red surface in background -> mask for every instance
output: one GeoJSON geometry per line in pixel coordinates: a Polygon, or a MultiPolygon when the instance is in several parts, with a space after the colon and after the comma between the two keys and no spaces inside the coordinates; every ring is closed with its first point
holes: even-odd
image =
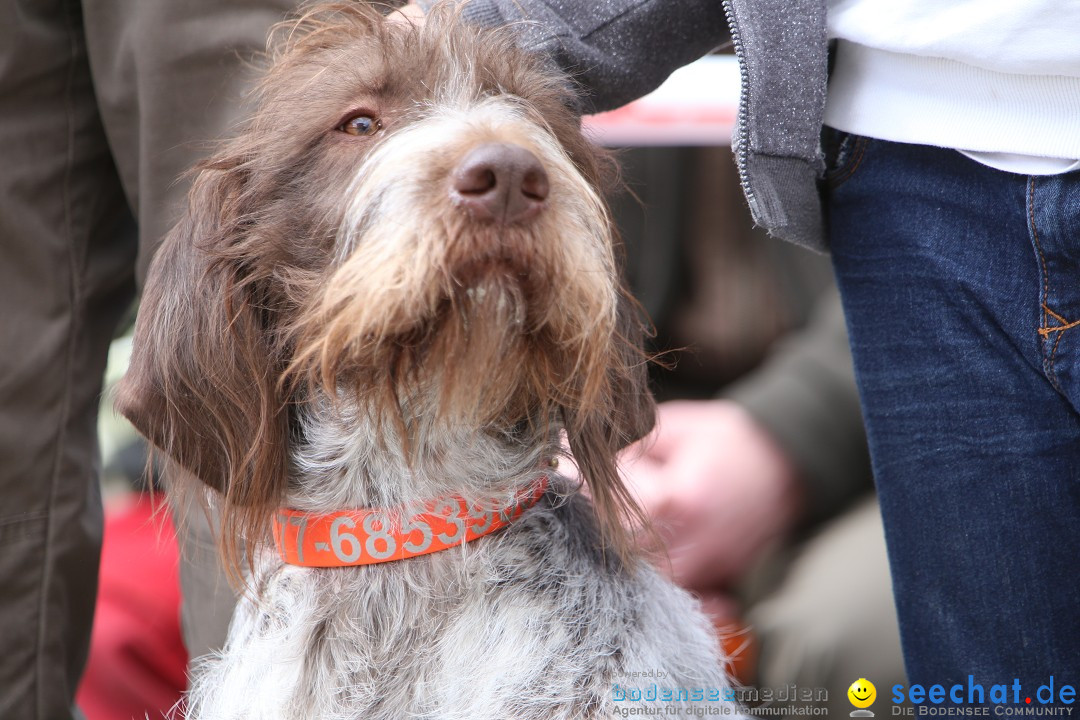
{"type": "Polygon", "coordinates": [[[159,718],[177,702],[186,686],[187,653],[182,640],[179,619],[180,595],[178,571],[179,557],[172,521],[165,507],[155,511],[148,495],[136,494],[106,508],[105,526],[96,612],[87,667],[76,697],[77,704],[89,720],[126,720],[146,717],[159,718]]]}

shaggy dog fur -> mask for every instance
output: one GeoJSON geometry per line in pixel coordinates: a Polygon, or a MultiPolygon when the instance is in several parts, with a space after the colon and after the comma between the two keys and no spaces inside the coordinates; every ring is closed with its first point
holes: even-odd
{"type": "Polygon", "coordinates": [[[709,625],[690,597],[661,578],[632,550],[623,527],[635,508],[616,472],[616,453],[649,430],[654,420],[640,347],[641,321],[619,278],[618,250],[602,194],[612,164],[582,137],[569,81],[514,45],[513,32],[466,27],[452,8],[437,7],[421,27],[386,22],[377,11],[358,2],[317,6],[283,28],[251,122],[197,171],[187,213],[154,260],[137,326],[133,364],[118,393],[118,408],[169,458],[215,490],[225,560],[247,584],[223,651],[199,663],[185,709],[189,718],[439,719],[611,717],[628,704],[619,694],[648,684],[633,673],[661,673],[679,699],[656,704],[685,709],[726,684],[709,625]],[[414,507],[443,496],[508,501],[546,472],[552,478],[545,496],[507,529],[442,552],[379,565],[322,569],[283,564],[268,530],[278,507],[317,512],[363,507],[414,507]],[[525,192],[524,211],[478,204],[468,184],[479,147],[529,158],[510,192],[525,192]],[[566,444],[592,498],[549,468],[566,444]]]}

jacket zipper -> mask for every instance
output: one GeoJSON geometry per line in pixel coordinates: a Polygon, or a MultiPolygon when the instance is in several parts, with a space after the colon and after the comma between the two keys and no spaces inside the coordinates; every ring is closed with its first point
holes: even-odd
{"type": "Polygon", "coordinates": [[[753,208],[755,201],[749,179],[747,164],[749,137],[746,120],[749,86],[749,81],[743,49],[733,7],[733,0],[722,0],[722,5],[728,25],[731,38],[740,73],[740,91],[735,130],[735,142],[736,146],[735,155],[738,176],[749,205],[753,208]]]}

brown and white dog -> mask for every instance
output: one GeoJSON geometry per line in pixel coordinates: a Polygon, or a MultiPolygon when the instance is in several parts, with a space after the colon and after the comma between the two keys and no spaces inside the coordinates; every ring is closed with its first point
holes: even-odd
{"type": "Polygon", "coordinates": [[[513,31],[469,28],[450,7],[436,7],[422,27],[389,23],[363,3],[315,6],[285,28],[250,123],[197,171],[187,213],[154,259],[138,321],[133,364],[118,393],[117,406],[166,456],[216,491],[225,560],[239,572],[242,543],[248,548],[247,593],[237,608],[224,651],[200,663],[186,704],[189,718],[438,718],[607,718],[638,702],[671,707],[722,705],[727,686],[709,626],[691,598],[665,581],[632,551],[622,527],[635,508],[616,472],[616,452],[651,429],[653,413],[640,346],[641,320],[621,283],[616,243],[602,193],[611,162],[583,138],[568,80],[515,46],[513,31]],[[564,436],[590,489],[591,502],[552,470],[564,436]]]}

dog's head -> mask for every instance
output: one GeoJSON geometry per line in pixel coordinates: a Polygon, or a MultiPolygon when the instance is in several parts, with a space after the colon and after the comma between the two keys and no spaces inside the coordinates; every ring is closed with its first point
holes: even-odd
{"type": "Polygon", "coordinates": [[[356,395],[379,417],[407,431],[417,416],[481,429],[558,418],[609,530],[630,503],[615,470],[615,453],[652,427],[652,404],[645,385],[639,318],[619,279],[618,251],[601,191],[610,162],[582,137],[568,80],[514,45],[514,33],[467,27],[448,6],[436,8],[421,28],[386,22],[377,11],[359,2],[316,6],[282,30],[283,40],[257,96],[257,111],[238,136],[198,168],[185,217],[169,236],[152,264],[136,329],[134,358],[116,398],[119,410],[164,453],[225,496],[226,517],[238,518],[232,530],[250,533],[282,499],[288,484],[289,447],[296,439],[295,409],[314,396],[356,395]]]}

